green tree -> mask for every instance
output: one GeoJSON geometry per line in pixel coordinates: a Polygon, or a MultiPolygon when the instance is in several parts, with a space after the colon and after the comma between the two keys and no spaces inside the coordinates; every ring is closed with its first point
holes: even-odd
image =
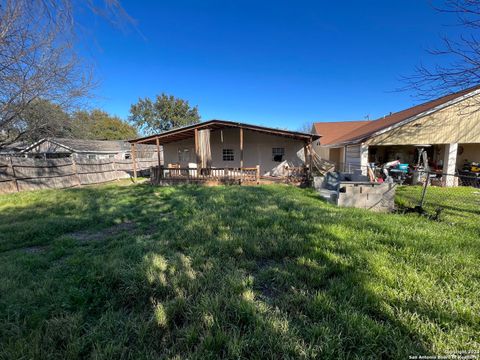
{"type": "Polygon", "coordinates": [[[32,103],[39,101],[48,101],[68,108],[76,107],[89,95],[94,84],[92,69],[90,65],[82,61],[77,52],[77,42],[84,36],[78,36],[83,32],[79,14],[86,18],[85,11],[92,15],[99,15],[117,25],[123,20],[133,23],[117,0],[89,0],[85,1],[67,0],[0,0],[0,149],[16,141],[28,140],[45,130],[44,123],[50,121],[45,119],[27,124],[25,119],[32,115],[27,113],[32,110],[32,103]],[[37,123],[39,128],[32,128],[37,123]]]}
{"type": "Polygon", "coordinates": [[[76,138],[95,140],[121,140],[134,138],[138,136],[136,129],[134,127],[115,116],[110,115],[104,111],[97,109],[90,111],[79,111],[73,114],[72,119],[72,136],[76,138]]]}
{"type": "Polygon", "coordinates": [[[46,137],[68,137],[70,134],[70,118],[68,113],[63,110],[60,106],[44,99],[36,99],[27,105],[15,118],[15,126],[8,129],[8,137],[28,142],[34,142],[46,137]]]}
{"type": "Polygon", "coordinates": [[[173,96],[162,93],[161,95],[157,95],[154,102],[149,98],[140,99],[136,104],[131,105],[129,120],[143,133],[149,134],[159,132],[163,132],[175,128],[197,123],[200,121],[200,117],[197,106],[191,107],[187,101],[173,96]]]}

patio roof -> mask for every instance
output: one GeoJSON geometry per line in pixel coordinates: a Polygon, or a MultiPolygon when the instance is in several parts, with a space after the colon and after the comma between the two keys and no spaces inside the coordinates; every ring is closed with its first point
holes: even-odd
{"type": "Polygon", "coordinates": [[[273,135],[286,137],[309,142],[320,138],[320,135],[292,131],[260,126],[237,122],[222,120],[210,120],[208,121],[170,130],[165,132],[149,136],[131,140],[129,140],[130,143],[155,144],[158,138],[161,144],[164,144],[193,137],[195,136],[195,130],[210,129],[212,130],[228,128],[241,128],[245,130],[249,130],[258,132],[267,133],[273,135]]]}

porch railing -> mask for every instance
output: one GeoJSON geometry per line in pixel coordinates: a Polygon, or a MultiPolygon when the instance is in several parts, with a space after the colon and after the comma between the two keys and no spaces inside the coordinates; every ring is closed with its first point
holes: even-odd
{"type": "Polygon", "coordinates": [[[160,167],[156,166],[151,168],[151,181],[153,184],[157,184],[163,181],[178,181],[193,182],[212,181],[233,182],[237,181],[242,182],[259,182],[260,178],[260,167],[242,168],[204,168],[172,167],[160,167]]]}

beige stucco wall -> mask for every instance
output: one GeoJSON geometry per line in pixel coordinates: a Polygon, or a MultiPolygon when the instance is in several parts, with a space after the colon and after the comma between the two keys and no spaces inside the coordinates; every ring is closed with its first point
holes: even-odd
{"type": "MultiPolygon", "coordinates": [[[[303,163],[304,151],[303,149],[304,143],[298,140],[246,130],[244,130],[244,167],[254,167],[259,164],[262,175],[280,165],[272,160],[272,147],[281,147],[285,148],[285,155],[284,159],[294,164],[294,166],[301,166],[303,163]]],[[[240,167],[240,140],[239,129],[232,129],[212,130],[210,139],[212,159],[212,167],[240,167]],[[223,161],[222,149],[234,149],[234,161],[223,161]]],[[[164,160],[165,165],[172,164],[179,164],[186,167],[190,163],[196,163],[194,137],[188,139],[169,143],[164,145],[164,160]],[[180,163],[178,153],[179,149],[188,149],[190,154],[189,159],[180,163]]]]}
{"type": "Polygon", "coordinates": [[[480,143],[480,111],[478,111],[478,102],[480,102],[480,94],[474,97],[463,101],[411,122],[405,125],[382,134],[368,140],[367,145],[396,145],[419,144],[438,144],[461,143],[480,143]],[[477,112],[473,109],[476,104],[477,112]]]}

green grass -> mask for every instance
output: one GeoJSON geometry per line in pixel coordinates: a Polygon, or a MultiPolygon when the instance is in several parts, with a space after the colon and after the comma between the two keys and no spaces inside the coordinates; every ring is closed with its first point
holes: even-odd
{"type": "MultiPolygon", "coordinates": [[[[480,223],[473,209],[456,210],[438,222],[413,214],[379,214],[361,210],[336,208],[320,200],[313,191],[284,186],[231,187],[176,187],[160,188],[143,185],[124,186],[118,184],[67,190],[20,193],[0,197],[0,359],[151,358],[199,359],[218,358],[327,358],[336,359],[395,358],[404,359],[413,354],[444,354],[454,350],[480,350],[480,223]]],[[[398,203],[406,202],[418,188],[400,189],[398,203]]]]}
{"type": "MultiPolygon", "coordinates": [[[[475,225],[479,223],[480,209],[480,189],[471,187],[456,187],[446,188],[429,186],[426,191],[425,195],[424,206],[425,211],[430,214],[434,213],[436,209],[440,208],[442,210],[440,214],[440,220],[447,221],[464,225],[470,224],[475,225]]],[[[405,186],[397,189],[397,203],[400,207],[407,208],[411,208],[419,205],[422,193],[422,188],[417,186],[405,186]]]]}

